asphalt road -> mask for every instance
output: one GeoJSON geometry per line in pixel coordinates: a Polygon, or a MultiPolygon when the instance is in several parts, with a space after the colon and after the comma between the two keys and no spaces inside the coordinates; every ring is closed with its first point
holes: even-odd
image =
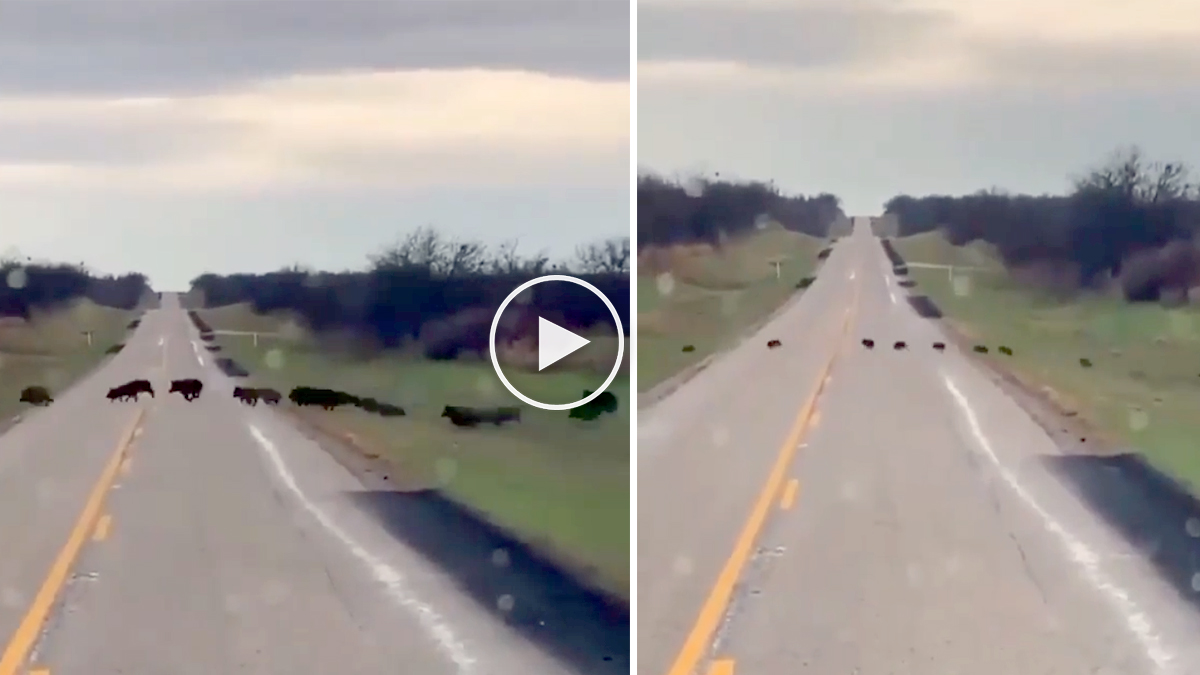
{"type": "MultiPolygon", "coordinates": [[[[1173,674],[1200,673],[1200,616],[1185,596],[1156,573],[1148,560],[1046,466],[1063,452],[1021,408],[953,346],[941,355],[930,347],[938,331],[909,308],[881,249],[864,222],[856,221],[854,234],[840,241],[811,289],[753,338],[721,359],[663,402],[640,413],[638,447],[638,671],[639,675],[746,674],[910,675],[1173,674]],[[878,341],[872,352],[857,344],[865,336],[878,341]],[[908,341],[909,351],[892,351],[894,340],[908,341]],[[784,341],[777,351],[764,346],[772,337],[784,341]]],[[[1182,533],[1183,521],[1161,525],[1182,533]]]]}
{"type": "Polygon", "coordinates": [[[0,662],[0,674],[104,675],[169,673],[173,675],[338,673],[507,674],[600,672],[569,667],[526,639],[501,618],[502,611],[469,597],[446,572],[400,541],[354,501],[364,489],[340,464],[269,408],[245,408],[231,398],[232,384],[216,369],[174,296],[165,295],[163,309],[149,311],[121,354],[44,410],[38,410],[0,439],[0,628],[10,639],[0,662]],[[108,387],[139,377],[153,381],[158,397],[136,403],[110,403],[103,398],[108,387]],[[202,398],[190,403],[167,393],[170,378],[199,377],[207,384],[202,398]]]}

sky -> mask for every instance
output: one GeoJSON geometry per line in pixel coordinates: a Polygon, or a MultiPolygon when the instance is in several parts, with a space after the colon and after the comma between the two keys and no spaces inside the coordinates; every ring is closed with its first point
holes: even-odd
{"type": "Polygon", "coordinates": [[[639,167],[674,176],[715,172],[744,179],[774,179],[782,189],[799,193],[834,192],[850,215],[881,214],[884,201],[897,194],[963,194],[993,187],[1036,194],[1066,192],[1072,178],[1103,162],[1119,148],[1138,145],[1151,160],[1184,161],[1200,170],[1200,2],[1191,0],[642,0],[638,4],[637,137],[639,167]]]}
{"type": "Polygon", "coordinates": [[[630,54],[629,7],[627,0],[7,0],[0,23],[0,64],[0,93],[0,253],[83,263],[101,273],[145,272],[157,290],[184,290],[199,273],[263,272],[294,264],[333,270],[363,267],[369,254],[416,228],[430,224],[449,235],[495,243],[518,238],[521,251],[569,258],[579,243],[629,233],[630,54]]]}

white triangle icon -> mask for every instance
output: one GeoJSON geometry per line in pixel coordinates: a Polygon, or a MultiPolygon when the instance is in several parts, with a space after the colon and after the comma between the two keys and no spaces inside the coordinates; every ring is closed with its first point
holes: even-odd
{"type": "Polygon", "coordinates": [[[590,343],[590,341],[539,316],[538,321],[538,370],[540,371],[590,343]]]}

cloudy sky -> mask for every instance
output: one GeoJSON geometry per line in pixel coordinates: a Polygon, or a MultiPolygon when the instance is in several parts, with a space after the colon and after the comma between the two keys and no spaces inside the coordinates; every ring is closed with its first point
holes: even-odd
{"type": "Polygon", "coordinates": [[[720,171],[724,175],[776,180],[782,187],[807,193],[828,190],[840,195],[851,214],[877,214],[893,194],[963,193],[993,186],[1036,193],[1066,190],[1070,177],[1104,160],[1118,146],[1139,144],[1152,159],[1181,159],[1200,169],[1200,2],[1187,0],[640,0],[638,14],[638,164],[669,174],[720,171]]]}
{"type": "Polygon", "coordinates": [[[519,238],[523,250],[568,257],[581,241],[629,233],[629,4],[624,0],[7,0],[0,28],[0,117],[0,249],[42,258],[85,262],[101,272],[143,271],[159,289],[181,289],[200,272],[266,271],[296,262],[330,270],[361,266],[367,254],[412,228],[431,224],[453,235],[492,241],[519,238]]]}

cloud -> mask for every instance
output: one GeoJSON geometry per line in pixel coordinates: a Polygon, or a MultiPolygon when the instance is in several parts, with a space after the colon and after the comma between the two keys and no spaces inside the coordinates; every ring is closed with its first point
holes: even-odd
{"type": "Polygon", "coordinates": [[[1200,50],[1196,43],[1200,36],[1199,32],[1193,37],[1163,37],[1142,39],[1126,37],[1065,41],[1056,41],[1044,38],[1016,38],[979,43],[976,47],[982,70],[995,81],[1009,86],[1087,88],[1163,89],[1187,85],[1200,80],[1200,50]]]}
{"type": "Polygon", "coordinates": [[[1154,6],[1177,4],[1172,0],[1114,6],[1063,0],[995,2],[930,0],[904,2],[803,0],[792,4],[756,3],[741,6],[719,2],[650,1],[638,23],[650,27],[639,34],[639,83],[649,86],[760,88],[786,86],[804,87],[814,95],[889,88],[914,90],[987,88],[1099,90],[1116,86],[1148,89],[1186,85],[1200,77],[1200,7],[1179,5],[1176,15],[1154,6]]]}
{"type": "Polygon", "coordinates": [[[1118,145],[1139,144],[1152,156],[1200,165],[1200,151],[1188,145],[1200,107],[1200,4],[1182,0],[1146,0],[1140,3],[1088,2],[1081,0],[788,0],[752,1],[642,0],[638,21],[651,27],[639,33],[638,163],[668,173],[700,169],[751,178],[773,179],[784,188],[810,193],[828,189],[843,197],[852,212],[871,213],[897,192],[968,192],[993,186],[1035,192],[1064,190],[1069,176],[1097,163],[1118,145]]]}
{"type": "Polygon", "coordinates": [[[362,266],[368,253],[412,228],[430,224],[452,235],[492,242],[517,237],[528,253],[544,248],[557,257],[568,256],[578,242],[628,233],[630,109],[628,0],[10,0],[0,10],[0,61],[13,67],[0,69],[0,196],[12,244],[37,257],[86,261],[103,271],[141,270],[166,288],[186,288],[187,280],[204,271],[265,271],[296,262],[328,269],[362,266]]]}
{"type": "Polygon", "coordinates": [[[708,2],[677,2],[640,4],[638,15],[638,60],[652,62],[728,62],[768,68],[817,68],[867,62],[879,62],[906,55],[910,51],[949,33],[954,27],[953,14],[945,10],[910,9],[887,3],[848,0],[837,3],[763,3],[731,4],[708,2]]]}
{"type": "Polygon", "coordinates": [[[216,122],[206,124],[198,120],[183,120],[152,114],[133,106],[126,107],[124,116],[112,114],[70,116],[62,115],[63,110],[51,104],[29,106],[43,110],[45,117],[17,115],[15,110],[0,111],[0,165],[14,168],[20,164],[26,167],[68,165],[84,169],[100,167],[127,167],[203,153],[215,143],[219,143],[237,133],[239,128],[235,125],[216,122]]]}
{"type": "Polygon", "coordinates": [[[448,184],[487,185],[544,182],[551,184],[622,183],[628,174],[629,90],[628,83],[593,81],[514,71],[425,71],[324,75],[299,75],[219,92],[170,97],[40,96],[0,98],[0,184],[73,186],[154,190],[264,189],[284,185],[389,185],[399,189],[448,184]]]}
{"type": "Polygon", "coordinates": [[[539,72],[572,78],[628,80],[629,3],[619,0],[13,0],[5,3],[0,29],[0,62],[21,66],[0,70],[0,93],[103,93],[130,96],[211,90],[299,73],[333,73],[346,70],[495,69],[539,72]]]}

